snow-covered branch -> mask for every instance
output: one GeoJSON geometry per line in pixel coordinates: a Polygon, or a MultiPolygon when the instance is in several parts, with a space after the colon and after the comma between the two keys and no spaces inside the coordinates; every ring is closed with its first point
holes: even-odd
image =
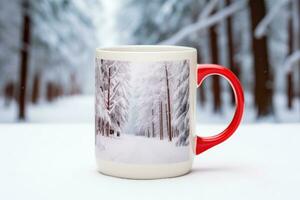
{"type": "Polygon", "coordinates": [[[120,85],[120,81],[113,89],[112,94],[110,96],[110,101],[112,101],[115,97],[118,92],[118,89],[120,85]]]}
{"type": "Polygon", "coordinates": [[[202,11],[201,14],[200,14],[198,19],[201,20],[208,17],[216,7],[218,2],[220,1],[218,0],[213,0],[209,1],[203,9],[203,13],[202,11]]]}
{"type": "Polygon", "coordinates": [[[118,70],[116,70],[112,72],[111,71],[110,78],[111,79],[113,80],[116,76],[117,76],[119,72],[119,68],[116,69],[118,70]]]}
{"type": "Polygon", "coordinates": [[[281,9],[284,6],[290,1],[288,0],[281,0],[271,8],[269,12],[267,14],[261,21],[257,26],[254,33],[255,37],[259,39],[259,38],[263,37],[266,33],[268,26],[273,20],[277,15],[278,13],[281,9]]]}
{"type": "Polygon", "coordinates": [[[105,70],[108,70],[113,67],[115,66],[115,61],[114,61],[110,63],[107,63],[103,66],[107,69],[105,70]]]}
{"type": "Polygon", "coordinates": [[[119,100],[112,101],[109,107],[108,112],[110,114],[114,113],[116,111],[114,110],[116,106],[121,106],[120,103],[122,100],[121,99],[117,99],[119,100]]]}
{"type": "Polygon", "coordinates": [[[283,65],[285,72],[291,72],[293,67],[296,63],[296,62],[300,61],[300,51],[297,51],[295,52],[286,58],[286,59],[283,65]]]}
{"type": "Polygon", "coordinates": [[[247,0],[243,0],[245,1],[239,1],[231,5],[226,7],[222,10],[211,16],[207,18],[199,19],[199,21],[195,23],[189,25],[185,27],[168,39],[161,42],[158,44],[176,44],[189,35],[193,33],[209,27],[221,21],[235,13],[240,10],[246,7],[247,0]]]}

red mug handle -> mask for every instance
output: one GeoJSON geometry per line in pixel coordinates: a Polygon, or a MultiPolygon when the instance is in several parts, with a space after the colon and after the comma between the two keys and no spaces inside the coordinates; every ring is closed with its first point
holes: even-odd
{"type": "Polygon", "coordinates": [[[198,65],[197,72],[197,83],[199,87],[205,78],[211,75],[219,75],[227,79],[233,89],[235,95],[236,107],[235,113],[233,119],[225,130],[215,136],[205,137],[196,136],[196,148],[195,153],[197,155],[203,152],[212,147],[221,143],[230,137],[235,131],[238,127],[241,121],[244,109],[244,99],[243,90],[241,85],[238,79],[231,71],[224,67],[218,65],[212,64],[204,64],[198,65]]]}

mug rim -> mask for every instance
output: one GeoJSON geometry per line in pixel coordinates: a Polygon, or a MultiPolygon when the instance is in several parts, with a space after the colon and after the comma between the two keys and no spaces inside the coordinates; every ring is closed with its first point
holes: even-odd
{"type": "Polygon", "coordinates": [[[120,54],[125,53],[160,53],[158,54],[167,53],[190,53],[197,52],[196,48],[184,46],[170,45],[117,45],[119,46],[106,47],[100,48],[96,48],[96,53],[104,52],[105,53],[116,53],[120,54]]]}

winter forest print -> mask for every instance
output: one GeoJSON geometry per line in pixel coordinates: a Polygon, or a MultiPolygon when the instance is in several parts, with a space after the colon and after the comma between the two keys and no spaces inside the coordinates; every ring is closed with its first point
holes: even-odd
{"type": "Polygon", "coordinates": [[[189,64],[188,60],[153,62],[134,62],[107,60],[96,58],[96,71],[95,128],[96,155],[99,159],[127,163],[168,163],[181,162],[189,160],[190,151],[189,138],[189,64]]]}

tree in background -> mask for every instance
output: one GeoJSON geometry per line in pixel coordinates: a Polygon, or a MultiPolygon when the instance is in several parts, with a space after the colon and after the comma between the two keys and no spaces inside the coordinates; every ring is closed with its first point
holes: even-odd
{"type": "MultiPolygon", "coordinates": [[[[287,73],[286,78],[286,86],[287,106],[290,109],[292,109],[293,105],[294,93],[294,79],[291,71],[287,73]]],[[[288,20],[288,55],[291,55],[293,52],[293,44],[294,38],[293,21],[296,19],[293,19],[293,15],[291,15],[288,20]]],[[[289,10],[292,10],[293,2],[294,1],[291,1],[288,6],[289,10]]]]}
{"type": "Polygon", "coordinates": [[[1,79],[0,84],[3,85],[4,94],[18,96],[19,119],[24,120],[26,117],[26,105],[30,99],[32,103],[37,103],[40,98],[45,98],[51,101],[58,96],[70,94],[85,89],[78,83],[83,81],[85,77],[83,75],[88,74],[89,70],[87,70],[86,65],[92,65],[92,59],[94,50],[97,44],[95,21],[96,15],[98,15],[100,6],[99,1],[95,0],[82,1],[60,0],[43,0],[39,1],[23,0],[17,0],[8,2],[0,1],[0,14],[1,12],[0,25],[1,29],[0,34],[0,65],[1,79]],[[74,91],[74,86],[77,87],[74,91]]]}
{"type": "Polygon", "coordinates": [[[19,77],[19,67],[20,49],[22,48],[21,35],[21,29],[23,21],[23,11],[20,0],[7,2],[3,1],[0,1],[0,84],[1,88],[0,89],[2,93],[5,98],[5,105],[9,105],[11,101],[15,100],[18,101],[19,97],[17,91],[17,85],[19,77]]]}
{"type": "MultiPolygon", "coordinates": [[[[211,62],[214,64],[218,64],[219,62],[219,53],[218,49],[219,49],[218,43],[218,39],[217,26],[211,26],[209,29],[210,42],[211,58],[211,62]]],[[[221,110],[222,101],[221,97],[221,93],[220,78],[217,76],[213,76],[212,78],[212,82],[213,100],[213,108],[214,112],[220,112],[221,110]]]]}
{"type": "MultiPolygon", "coordinates": [[[[64,94],[73,94],[78,92],[81,90],[78,82],[82,80],[82,75],[87,73],[80,73],[87,68],[83,67],[88,63],[92,64],[92,56],[91,55],[96,44],[95,25],[94,23],[95,13],[100,11],[98,9],[100,5],[98,1],[92,0],[83,2],[77,1],[61,0],[51,1],[45,0],[34,3],[32,11],[34,25],[33,40],[33,58],[31,62],[33,70],[32,77],[37,76],[40,80],[37,82],[46,82],[55,85],[54,91],[49,91],[49,93],[56,93],[55,90],[60,90],[64,94]],[[43,34],[45,32],[49,33],[47,35],[43,34]],[[84,51],[81,49],[87,49],[84,51]]],[[[34,89],[31,93],[34,94],[34,89]]]]}
{"type": "Polygon", "coordinates": [[[18,116],[19,120],[24,120],[25,118],[25,110],[26,100],[27,80],[28,72],[29,52],[30,46],[31,26],[31,21],[29,13],[30,5],[30,4],[29,0],[22,0],[23,23],[22,26],[22,44],[20,54],[21,59],[20,60],[20,68],[19,89],[19,112],[18,116]]]}
{"type": "Polygon", "coordinates": [[[268,50],[267,43],[267,36],[262,36],[264,37],[258,38],[254,37],[255,28],[263,18],[266,13],[265,1],[258,1],[250,0],[249,2],[251,17],[252,30],[253,36],[252,43],[252,47],[254,63],[254,75],[255,73],[254,82],[254,100],[257,111],[258,117],[266,116],[273,113],[273,81],[272,72],[270,67],[268,50]]]}
{"type": "MultiPolygon", "coordinates": [[[[235,62],[235,47],[233,31],[234,31],[233,26],[233,16],[231,16],[227,18],[226,23],[226,29],[227,35],[226,33],[227,38],[228,56],[228,64],[231,71],[238,77],[239,77],[240,73],[240,69],[237,62],[235,62]]],[[[233,106],[235,103],[235,98],[234,93],[232,90],[231,93],[231,102],[233,106]]],[[[230,0],[225,0],[226,7],[230,5],[232,1],[230,0]]],[[[231,88],[229,89],[231,90],[231,88]]]]}
{"type": "MultiPolygon", "coordinates": [[[[293,0],[292,1],[288,2],[287,9],[288,10],[290,14],[291,13],[288,18],[288,53],[287,57],[291,57],[295,53],[300,50],[300,19],[300,5],[299,1],[293,0]]],[[[297,86],[295,89],[295,85],[296,73],[293,73],[294,69],[299,69],[300,71],[300,61],[299,61],[292,64],[293,69],[287,70],[286,79],[286,88],[287,106],[290,110],[293,108],[294,100],[297,93],[296,92],[297,86]]],[[[300,73],[298,78],[300,82],[300,73]]]]}
{"type": "Polygon", "coordinates": [[[98,59],[96,61],[96,117],[99,117],[96,121],[101,134],[106,136],[113,135],[120,136],[128,119],[128,114],[129,104],[128,100],[129,96],[129,87],[128,83],[130,78],[128,68],[128,62],[124,62],[107,60],[101,60],[100,63],[98,59]]]}
{"type": "MultiPolygon", "coordinates": [[[[124,18],[124,14],[129,21],[119,20],[123,22],[119,26],[121,29],[126,27],[129,32],[129,36],[128,40],[136,44],[151,44],[158,43],[167,39],[171,37],[174,33],[178,31],[183,27],[188,25],[196,20],[198,16],[198,12],[202,10],[204,5],[205,1],[191,0],[182,1],[166,0],[149,1],[145,0],[129,0],[128,9],[134,9],[131,13],[128,13],[128,10],[124,13],[120,12],[120,18],[124,18]]],[[[180,41],[182,45],[185,42],[180,41]]],[[[184,40],[187,41],[193,41],[191,40],[184,40]]]]}
{"type": "MultiPolygon", "coordinates": [[[[265,1],[270,5],[268,11],[264,17],[257,26],[255,30],[255,37],[257,38],[268,37],[268,43],[270,55],[270,61],[274,70],[275,78],[278,80],[273,81],[273,85],[277,87],[277,94],[285,93],[286,97],[286,107],[291,111],[295,91],[294,81],[297,77],[296,73],[292,73],[292,72],[300,59],[300,54],[298,50],[297,52],[299,41],[299,37],[295,36],[299,34],[298,26],[299,22],[298,0],[287,0],[285,1],[278,1],[275,3],[271,1],[265,1]]],[[[275,111],[279,110],[277,109],[278,105],[282,105],[275,102],[275,111]]]]}

